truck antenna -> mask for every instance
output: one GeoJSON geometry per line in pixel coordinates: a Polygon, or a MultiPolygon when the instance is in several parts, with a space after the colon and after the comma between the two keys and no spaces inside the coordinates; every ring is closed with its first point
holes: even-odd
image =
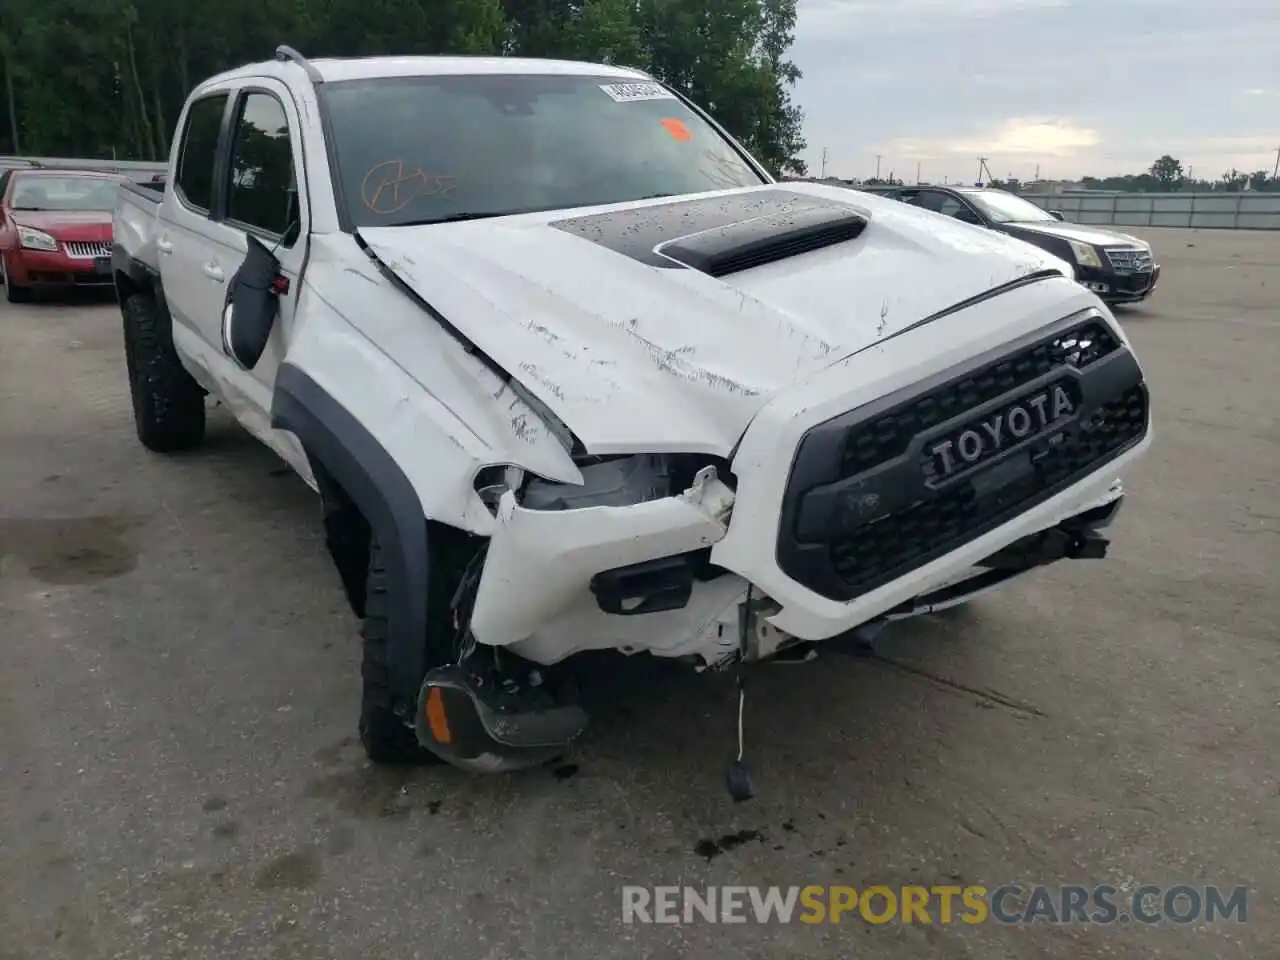
{"type": "Polygon", "coordinates": [[[323,78],[319,71],[297,50],[287,45],[278,45],[275,51],[275,60],[283,62],[294,62],[304,70],[313,84],[319,84],[323,82],[323,78]]]}

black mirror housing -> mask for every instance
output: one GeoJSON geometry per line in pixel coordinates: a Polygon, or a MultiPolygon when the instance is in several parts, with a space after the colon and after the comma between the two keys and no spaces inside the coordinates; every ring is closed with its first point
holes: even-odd
{"type": "Polygon", "coordinates": [[[222,329],[224,350],[242,369],[253,370],[266,347],[278,309],[277,278],[279,274],[279,262],[272,252],[250,233],[247,237],[248,250],[245,259],[232,278],[224,309],[222,329]]]}

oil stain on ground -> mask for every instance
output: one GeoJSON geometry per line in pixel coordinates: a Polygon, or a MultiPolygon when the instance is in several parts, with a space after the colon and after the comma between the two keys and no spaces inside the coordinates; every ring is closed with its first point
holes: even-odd
{"type": "Polygon", "coordinates": [[[33,578],[51,585],[83,585],[123,575],[137,567],[138,551],[130,544],[128,534],[141,523],[137,518],[113,516],[90,516],[75,518],[34,519],[0,519],[0,561],[12,556],[25,566],[33,578]]]}
{"type": "Polygon", "coordinates": [[[292,852],[273,859],[260,869],[255,877],[254,886],[260,890],[289,889],[297,890],[310,888],[319,880],[321,873],[321,864],[319,856],[315,850],[305,849],[292,852]]]}
{"type": "Polygon", "coordinates": [[[705,839],[700,841],[695,845],[694,852],[709,861],[715,857],[732,850],[752,841],[763,842],[764,838],[760,831],[745,829],[734,833],[724,835],[717,839],[705,839]]]}

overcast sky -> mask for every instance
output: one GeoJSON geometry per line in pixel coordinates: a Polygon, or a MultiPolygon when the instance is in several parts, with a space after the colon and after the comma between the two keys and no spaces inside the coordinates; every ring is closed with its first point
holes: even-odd
{"type": "Polygon", "coordinates": [[[801,0],[792,57],[804,74],[794,93],[804,112],[810,174],[820,175],[823,147],[827,148],[827,174],[845,177],[873,176],[879,153],[882,174],[914,180],[918,160],[924,180],[974,180],[978,156],[985,155],[994,176],[1032,177],[1038,163],[1042,178],[1062,178],[1142,171],[1162,153],[1171,153],[1200,176],[1216,178],[1230,168],[1272,171],[1280,141],[1280,0],[801,0]]]}

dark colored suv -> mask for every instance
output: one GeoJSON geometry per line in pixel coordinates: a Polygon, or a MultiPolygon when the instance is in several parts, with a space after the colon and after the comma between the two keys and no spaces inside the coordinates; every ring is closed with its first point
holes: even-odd
{"type": "Polygon", "coordinates": [[[1140,239],[1108,228],[1064,222],[1060,214],[1047,211],[1017,195],[996,188],[936,186],[894,186],[859,188],[1013,236],[1056,255],[1075,266],[1076,279],[1111,304],[1139,302],[1150,296],[1157,284],[1161,272],[1149,245],[1140,239]]]}

